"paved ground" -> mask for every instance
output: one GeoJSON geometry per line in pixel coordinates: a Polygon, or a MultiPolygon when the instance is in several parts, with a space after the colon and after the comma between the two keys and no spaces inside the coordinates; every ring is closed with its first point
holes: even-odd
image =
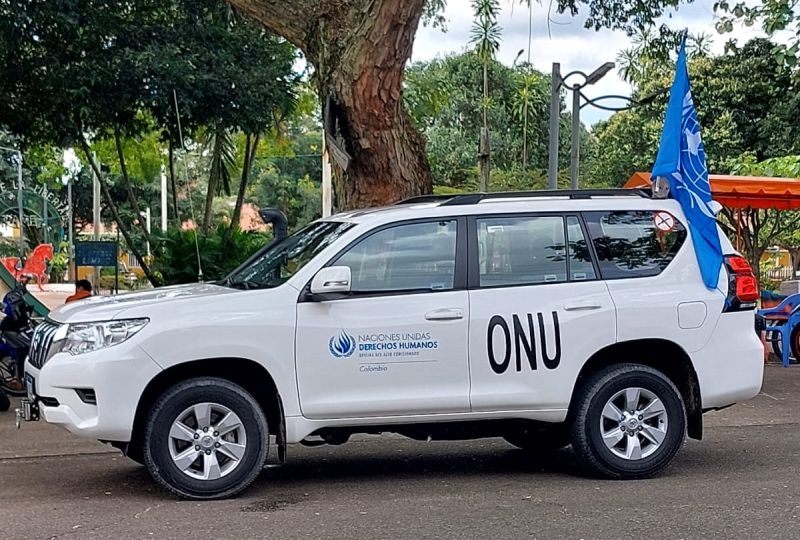
{"type": "Polygon", "coordinates": [[[157,488],[143,469],[98,443],[75,439],[61,429],[39,423],[14,431],[10,413],[0,413],[0,539],[55,538],[415,538],[593,538],[800,538],[800,431],[797,418],[800,405],[800,367],[767,366],[764,393],[748,403],[708,415],[705,441],[689,441],[665,476],[653,480],[630,482],[588,480],[580,477],[569,449],[538,462],[498,440],[458,443],[419,443],[396,437],[364,437],[340,447],[290,448],[290,464],[265,471],[252,488],[237,500],[203,503],[180,501],[157,488]]]}

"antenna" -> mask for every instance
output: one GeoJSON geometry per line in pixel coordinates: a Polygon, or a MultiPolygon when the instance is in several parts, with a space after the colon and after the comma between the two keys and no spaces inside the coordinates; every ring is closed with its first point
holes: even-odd
{"type": "Polygon", "coordinates": [[[194,235],[198,272],[198,282],[203,282],[203,273],[199,248],[198,231],[198,224],[195,216],[189,183],[188,172],[188,168],[186,164],[186,151],[183,138],[177,96],[176,92],[173,88],[173,98],[181,150],[183,164],[184,178],[184,185],[189,195],[190,216],[194,225],[194,235]]]}

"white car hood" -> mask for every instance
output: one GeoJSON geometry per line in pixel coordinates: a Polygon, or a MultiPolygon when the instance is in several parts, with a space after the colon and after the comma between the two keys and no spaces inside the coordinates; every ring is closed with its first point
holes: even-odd
{"type": "Polygon", "coordinates": [[[57,322],[67,322],[72,323],[110,320],[120,315],[124,311],[134,308],[139,308],[179,300],[213,296],[237,292],[236,290],[212,284],[205,284],[202,283],[158,288],[139,292],[126,293],[114,296],[96,296],[83,300],[70,303],[59,307],[49,313],[49,318],[57,322]]]}

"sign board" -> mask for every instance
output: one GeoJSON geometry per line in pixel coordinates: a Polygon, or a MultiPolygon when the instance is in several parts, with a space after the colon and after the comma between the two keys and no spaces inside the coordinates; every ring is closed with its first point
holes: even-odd
{"type": "Polygon", "coordinates": [[[111,241],[84,241],[75,243],[75,266],[116,267],[118,259],[118,243],[111,241]]]}

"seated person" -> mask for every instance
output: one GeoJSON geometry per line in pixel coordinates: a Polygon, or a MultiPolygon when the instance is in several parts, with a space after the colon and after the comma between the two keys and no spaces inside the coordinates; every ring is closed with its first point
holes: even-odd
{"type": "Polygon", "coordinates": [[[72,295],[67,298],[65,303],[69,303],[75,301],[84,299],[92,296],[92,287],[91,283],[87,280],[83,279],[76,282],[76,292],[72,295]]]}

